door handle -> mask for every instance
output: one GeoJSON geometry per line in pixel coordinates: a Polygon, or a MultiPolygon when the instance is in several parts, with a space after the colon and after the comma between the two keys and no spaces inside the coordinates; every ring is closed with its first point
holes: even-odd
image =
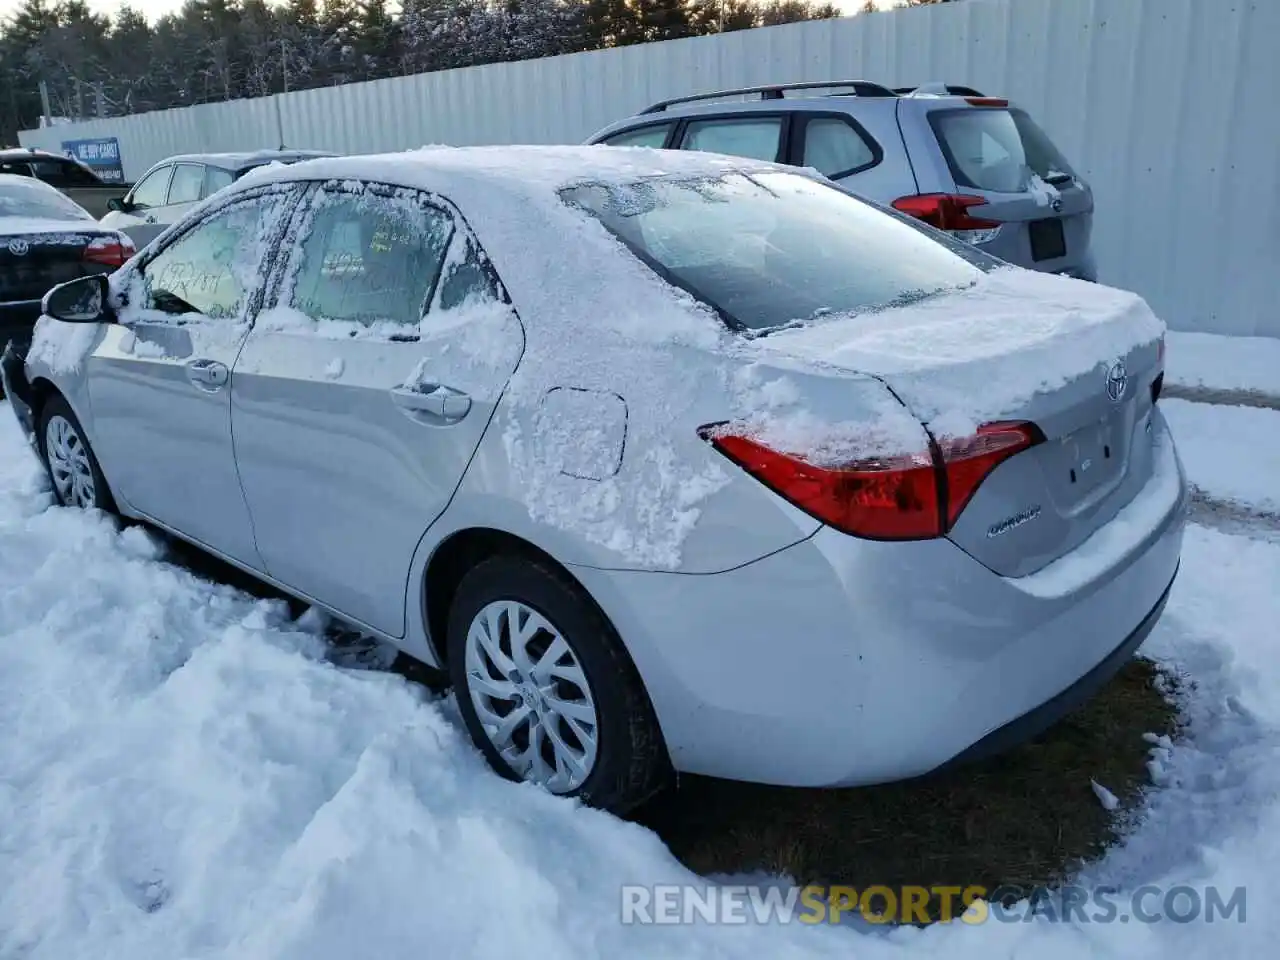
{"type": "Polygon", "coordinates": [[[228,382],[229,376],[229,369],[222,363],[203,358],[189,361],[184,365],[189,381],[199,388],[207,392],[216,392],[228,382]]]}
{"type": "Polygon", "coordinates": [[[464,392],[441,384],[431,383],[422,383],[415,386],[398,386],[390,390],[391,399],[405,415],[419,422],[434,425],[450,425],[460,421],[466,417],[472,406],[471,398],[464,392]]]}

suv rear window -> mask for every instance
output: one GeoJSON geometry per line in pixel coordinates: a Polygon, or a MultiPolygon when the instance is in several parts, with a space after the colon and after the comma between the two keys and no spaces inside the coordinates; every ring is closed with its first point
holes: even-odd
{"type": "Polygon", "coordinates": [[[660,276],[713,307],[731,327],[759,332],[824,315],[857,313],[914,301],[947,289],[972,285],[995,262],[944,236],[884,212],[837,189],[796,173],[766,173],[705,178],[660,178],[625,184],[589,184],[563,190],[562,198],[592,214],[660,276]]]}
{"type": "Polygon", "coordinates": [[[931,112],[929,120],[958,186],[996,192],[1023,192],[1029,187],[1032,173],[1051,184],[1064,183],[1074,178],[1074,172],[1048,136],[1024,111],[1016,109],[993,109],[984,107],[931,112]]]}

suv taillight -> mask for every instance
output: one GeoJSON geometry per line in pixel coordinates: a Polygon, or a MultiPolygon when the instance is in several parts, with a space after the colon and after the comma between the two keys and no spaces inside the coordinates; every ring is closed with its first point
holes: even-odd
{"type": "Polygon", "coordinates": [[[133,256],[136,250],[131,240],[123,234],[118,234],[114,236],[107,236],[96,238],[87,245],[83,254],[83,260],[93,263],[113,267],[120,267],[133,256]]]}
{"type": "Polygon", "coordinates": [[[948,232],[969,243],[983,243],[992,240],[1001,227],[1001,222],[975,217],[969,214],[969,208],[984,205],[989,201],[979,196],[952,194],[925,194],[901,197],[893,202],[892,206],[902,212],[920,219],[938,229],[948,232]]]}
{"type": "Polygon", "coordinates": [[[721,453],[791,503],[830,526],[857,537],[879,540],[923,540],[945,536],[984,480],[1004,461],[1044,439],[1033,423],[1002,422],[982,426],[970,437],[940,439],[930,451],[896,456],[860,459],[836,464],[816,464],[800,456],[773,449],[755,438],[724,425],[703,427],[699,433],[721,453]]]}

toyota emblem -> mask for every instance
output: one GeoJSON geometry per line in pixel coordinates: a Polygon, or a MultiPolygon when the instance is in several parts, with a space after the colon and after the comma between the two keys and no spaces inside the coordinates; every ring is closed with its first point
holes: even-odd
{"type": "Polygon", "coordinates": [[[1121,402],[1126,392],[1128,377],[1125,365],[1122,360],[1117,360],[1110,367],[1106,376],[1106,388],[1107,396],[1114,402],[1121,402]]]}
{"type": "Polygon", "coordinates": [[[1063,204],[1060,198],[1054,198],[1051,203],[1052,209],[1056,212],[1061,212],[1063,208],[1063,204]]]}
{"type": "Polygon", "coordinates": [[[11,239],[7,246],[10,253],[15,256],[23,256],[27,254],[30,248],[29,244],[26,240],[18,239],[11,239]]]}

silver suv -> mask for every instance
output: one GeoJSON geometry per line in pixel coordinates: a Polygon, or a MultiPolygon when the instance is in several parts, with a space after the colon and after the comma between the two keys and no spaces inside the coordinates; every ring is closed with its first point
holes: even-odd
{"type": "Polygon", "coordinates": [[[1091,187],[1076,174],[1044,131],[1021,109],[1002,98],[989,97],[969,87],[939,84],[893,89],[866,81],[829,81],[741,88],[668,99],[596,133],[587,143],[706,151],[812,167],[857,196],[890,206],[980,247],[985,252],[1023,267],[1096,280],[1096,266],[1090,249],[1093,203],[1091,187]],[[723,101],[751,95],[757,99],[723,101]]]}

